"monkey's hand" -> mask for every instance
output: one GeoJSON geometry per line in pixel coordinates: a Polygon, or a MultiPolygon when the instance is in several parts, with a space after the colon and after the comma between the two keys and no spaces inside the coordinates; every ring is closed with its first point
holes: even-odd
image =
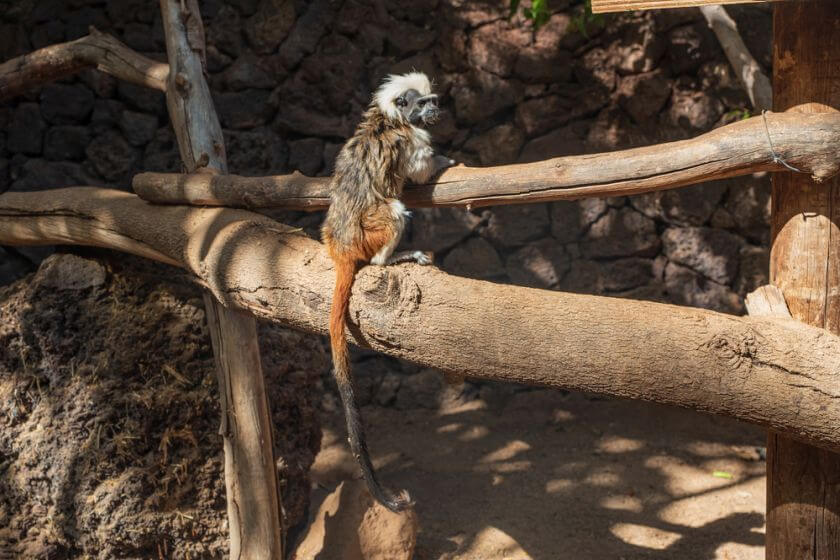
{"type": "Polygon", "coordinates": [[[437,175],[439,173],[443,170],[456,164],[455,160],[442,155],[434,155],[434,170],[433,175],[437,175]]]}
{"type": "Polygon", "coordinates": [[[391,256],[386,262],[387,265],[397,264],[407,262],[414,262],[421,265],[430,265],[433,261],[433,253],[414,250],[416,251],[401,251],[391,256]]]}

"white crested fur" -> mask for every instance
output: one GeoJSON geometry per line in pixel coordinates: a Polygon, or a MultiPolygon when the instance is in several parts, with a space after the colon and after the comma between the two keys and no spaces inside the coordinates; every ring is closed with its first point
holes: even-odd
{"type": "Polygon", "coordinates": [[[407,74],[397,75],[389,75],[377,90],[374,95],[374,101],[383,113],[390,118],[396,120],[402,120],[403,117],[394,101],[403,93],[411,89],[418,91],[422,97],[431,94],[431,84],[429,79],[423,72],[412,72],[407,74]]]}

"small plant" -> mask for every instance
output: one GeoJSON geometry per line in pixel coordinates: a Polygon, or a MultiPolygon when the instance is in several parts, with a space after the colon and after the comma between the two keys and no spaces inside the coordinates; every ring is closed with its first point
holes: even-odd
{"type": "MultiPolygon", "coordinates": [[[[547,4],[547,0],[532,0],[530,7],[522,7],[522,13],[525,18],[532,21],[534,30],[537,29],[548,21],[550,17],[550,12],[547,4]]],[[[520,0],[511,0],[510,7],[509,18],[514,16],[520,7],[520,0]]]]}
{"type": "Polygon", "coordinates": [[[585,0],[583,12],[575,16],[571,20],[572,24],[584,38],[589,39],[589,27],[595,25],[600,25],[603,20],[603,16],[600,14],[593,14],[591,6],[591,0],[585,0]]]}
{"type": "Polygon", "coordinates": [[[730,111],[725,114],[725,119],[729,121],[744,120],[750,118],[752,115],[751,111],[747,108],[738,108],[730,111]]]}

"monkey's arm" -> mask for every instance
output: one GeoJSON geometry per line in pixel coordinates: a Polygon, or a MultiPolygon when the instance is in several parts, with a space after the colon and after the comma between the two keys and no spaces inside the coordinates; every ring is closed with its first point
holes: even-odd
{"type": "Polygon", "coordinates": [[[445,168],[455,165],[455,161],[447,157],[440,155],[434,155],[431,146],[415,151],[410,160],[408,167],[408,177],[413,183],[420,184],[427,182],[433,176],[445,168]]]}

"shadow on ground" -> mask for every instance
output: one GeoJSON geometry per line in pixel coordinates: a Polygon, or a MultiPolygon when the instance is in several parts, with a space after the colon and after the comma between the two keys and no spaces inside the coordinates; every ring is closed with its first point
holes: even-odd
{"type": "MultiPolygon", "coordinates": [[[[404,410],[369,405],[364,411],[374,456],[390,488],[407,488],[415,499],[421,525],[416,559],[624,559],[673,558],[747,560],[763,558],[765,467],[757,448],[764,445],[763,430],[729,420],[650,404],[608,400],[547,390],[517,391],[498,386],[490,397],[433,410],[419,408],[404,410]]],[[[337,414],[328,419],[323,442],[311,474],[321,488],[314,491],[313,509],[340,480],[355,476],[355,466],[344,442],[342,418],[337,414]]]]}

